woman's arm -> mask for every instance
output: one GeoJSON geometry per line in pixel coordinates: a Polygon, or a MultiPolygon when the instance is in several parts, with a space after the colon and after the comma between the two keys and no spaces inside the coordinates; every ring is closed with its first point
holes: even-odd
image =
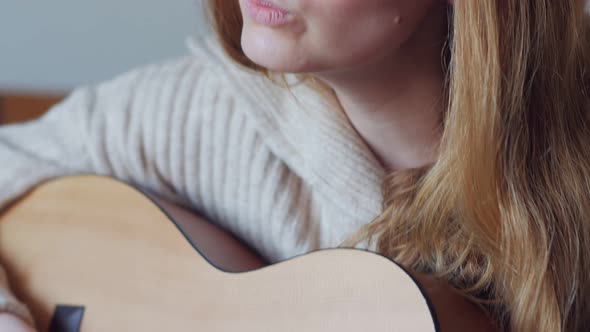
{"type": "MultiPolygon", "coordinates": [[[[218,72],[209,71],[206,60],[193,56],[188,56],[171,61],[134,70],[107,82],[95,86],[76,89],[72,94],[37,120],[0,127],[0,213],[7,209],[12,202],[41,182],[59,176],[87,173],[111,176],[142,187],[152,189],[173,202],[186,204],[186,200],[182,193],[185,158],[199,159],[200,155],[193,155],[195,151],[186,151],[184,141],[198,139],[201,119],[200,112],[214,112],[214,100],[228,97],[217,98],[221,92],[218,72]]],[[[0,312],[11,312],[28,322],[31,318],[25,308],[9,291],[7,282],[0,282],[0,312]]]]}

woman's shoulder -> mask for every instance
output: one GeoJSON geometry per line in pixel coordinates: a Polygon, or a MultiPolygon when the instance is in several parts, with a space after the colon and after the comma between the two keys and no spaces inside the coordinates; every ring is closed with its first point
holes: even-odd
{"type": "Polygon", "coordinates": [[[223,48],[219,40],[214,33],[204,33],[187,37],[185,43],[189,53],[190,57],[201,65],[214,70],[218,70],[222,76],[245,80],[260,80],[264,81],[264,76],[256,71],[245,67],[239,64],[228,55],[223,48]]]}
{"type": "MultiPolygon", "coordinates": [[[[186,39],[186,45],[193,60],[213,71],[217,74],[219,79],[226,81],[227,85],[232,87],[237,95],[240,95],[252,97],[260,101],[260,97],[267,99],[281,100],[286,97],[289,97],[293,92],[289,93],[285,87],[277,80],[270,79],[263,74],[240,64],[235,61],[226,53],[217,37],[213,32],[191,36],[186,39]]],[[[284,77],[293,79],[289,73],[284,77]]]]}
{"type": "Polygon", "coordinates": [[[259,87],[261,91],[266,91],[266,95],[273,93],[281,93],[277,90],[271,90],[267,85],[271,83],[263,76],[236,63],[226,54],[214,34],[204,34],[187,37],[185,41],[186,49],[185,54],[156,61],[130,68],[106,80],[86,86],[80,86],[79,89],[90,89],[103,92],[102,94],[112,96],[114,92],[118,95],[136,95],[146,90],[158,88],[174,92],[174,94],[195,94],[199,96],[222,95],[241,100],[252,99],[252,92],[259,87]]]}
{"type": "Polygon", "coordinates": [[[232,66],[233,64],[230,59],[225,53],[220,43],[212,32],[201,34],[188,36],[185,41],[185,44],[191,56],[200,61],[207,66],[219,67],[232,66]]]}

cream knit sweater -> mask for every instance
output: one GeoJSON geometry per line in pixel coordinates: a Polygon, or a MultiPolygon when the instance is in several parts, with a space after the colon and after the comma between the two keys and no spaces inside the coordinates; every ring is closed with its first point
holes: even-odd
{"type": "MultiPolygon", "coordinates": [[[[308,86],[300,84],[291,89],[293,94],[257,74],[238,66],[227,57],[213,36],[204,36],[188,40],[191,55],[134,70],[103,84],[79,88],[39,120],[20,124],[0,127],[0,210],[39,183],[53,177],[83,173],[107,175],[156,192],[172,201],[198,209],[204,216],[237,235],[272,263],[317,249],[335,247],[356,229],[376,216],[381,210],[380,182],[385,174],[383,169],[340,109],[334,107],[308,86]]],[[[11,295],[5,275],[0,267],[0,310],[10,311],[30,321],[28,310],[11,295]]],[[[294,82],[294,75],[287,75],[288,80],[294,82]]]]}

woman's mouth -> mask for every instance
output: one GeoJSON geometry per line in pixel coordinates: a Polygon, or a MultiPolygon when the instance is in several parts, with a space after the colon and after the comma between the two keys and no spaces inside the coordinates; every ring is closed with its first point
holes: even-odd
{"type": "Polygon", "coordinates": [[[279,7],[270,1],[266,0],[243,0],[244,8],[247,15],[256,22],[267,26],[276,27],[287,24],[293,21],[295,17],[293,14],[286,10],[279,7]]]}

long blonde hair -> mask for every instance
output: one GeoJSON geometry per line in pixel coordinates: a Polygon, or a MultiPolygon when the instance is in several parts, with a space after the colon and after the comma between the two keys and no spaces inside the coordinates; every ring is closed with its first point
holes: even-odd
{"type": "MultiPolygon", "coordinates": [[[[377,251],[407,267],[446,280],[466,297],[485,306],[498,321],[515,331],[590,331],[590,21],[577,0],[483,0],[473,1],[457,1],[449,14],[450,29],[448,38],[447,81],[445,96],[449,104],[444,112],[438,160],[433,164],[417,169],[400,170],[388,175],[383,184],[383,212],[341,245],[352,246],[363,240],[376,241],[377,251]]],[[[240,45],[242,21],[237,0],[209,0],[208,4],[215,29],[226,52],[239,64],[269,76],[269,71],[255,64],[244,55],[240,45]]]]}

